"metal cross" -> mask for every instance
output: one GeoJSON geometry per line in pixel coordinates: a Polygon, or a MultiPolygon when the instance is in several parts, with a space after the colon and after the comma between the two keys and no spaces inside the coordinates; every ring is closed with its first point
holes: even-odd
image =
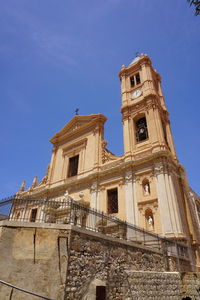
{"type": "Polygon", "coordinates": [[[75,113],[75,115],[79,115],[79,108],[76,108],[75,113]]]}

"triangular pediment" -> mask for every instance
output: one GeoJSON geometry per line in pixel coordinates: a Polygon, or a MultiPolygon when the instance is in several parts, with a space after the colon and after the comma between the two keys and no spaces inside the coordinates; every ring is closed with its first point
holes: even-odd
{"type": "Polygon", "coordinates": [[[101,114],[94,114],[90,115],[77,115],[72,118],[63,128],[50,139],[50,142],[54,144],[68,137],[76,134],[89,127],[91,127],[93,126],[100,121],[104,124],[105,121],[107,120],[105,116],[101,114]]]}

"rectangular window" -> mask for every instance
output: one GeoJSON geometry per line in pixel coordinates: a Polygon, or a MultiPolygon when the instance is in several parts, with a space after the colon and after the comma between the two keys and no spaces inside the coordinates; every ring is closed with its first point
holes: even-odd
{"type": "Polygon", "coordinates": [[[140,76],[138,72],[135,76],[137,86],[139,83],[140,85],[140,76]]]}
{"type": "Polygon", "coordinates": [[[140,74],[138,73],[136,73],[136,74],[130,77],[130,82],[131,88],[135,87],[135,86],[140,84],[141,82],[140,78],[140,74]]]}
{"type": "Polygon", "coordinates": [[[71,177],[77,175],[78,171],[78,165],[79,159],[79,155],[76,155],[76,156],[69,158],[69,162],[68,173],[68,177],[71,177]]]}
{"type": "Polygon", "coordinates": [[[30,222],[35,222],[36,221],[37,211],[37,207],[36,209],[32,209],[31,211],[30,222]]]}
{"type": "Polygon", "coordinates": [[[117,188],[113,188],[115,189],[111,189],[107,191],[107,195],[108,207],[107,205],[108,209],[108,213],[110,214],[114,213],[118,213],[118,192],[117,188]]]}
{"type": "Polygon", "coordinates": [[[135,80],[133,75],[131,78],[130,76],[130,82],[132,89],[135,85],[135,80]]]}
{"type": "Polygon", "coordinates": [[[106,300],[106,287],[104,286],[96,286],[96,300],[106,300]]]}

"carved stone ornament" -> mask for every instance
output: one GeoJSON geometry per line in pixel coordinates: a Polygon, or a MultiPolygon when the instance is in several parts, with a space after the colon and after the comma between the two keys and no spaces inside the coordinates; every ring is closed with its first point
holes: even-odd
{"type": "Polygon", "coordinates": [[[68,200],[69,196],[69,193],[67,189],[64,195],[64,200],[68,200]]]}
{"type": "Polygon", "coordinates": [[[84,196],[84,192],[83,194],[82,190],[79,194],[80,199],[83,200],[84,196]]]}
{"type": "Polygon", "coordinates": [[[38,176],[35,176],[32,183],[32,187],[33,187],[37,186],[38,176]]]}
{"type": "Polygon", "coordinates": [[[142,178],[138,175],[139,176],[134,176],[133,181],[134,183],[138,183],[142,184],[141,179],[142,178]]]}
{"type": "Polygon", "coordinates": [[[96,126],[93,131],[93,135],[97,135],[95,134],[99,133],[99,128],[100,127],[96,126]]]}
{"type": "Polygon", "coordinates": [[[117,157],[111,152],[107,149],[105,148],[107,144],[107,141],[103,140],[102,143],[102,162],[103,164],[109,161],[115,160],[117,157]]]}
{"type": "Polygon", "coordinates": [[[70,131],[73,131],[77,129],[83,125],[84,124],[79,123],[75,123],[70,129],[70,131]]]}
{"type": "Polygon", "coordinates": [[[156,176],[157,175],[164,173],[164,166],[161,162],[160,164],[156,164],[154,168],[154,172],[156,176]]]}
{"type": "Polygon", "coordinates": [[[143,201],[138,203],[138,208],[141,214],[142,212],[142,215],[145,215],[145,211],[150,210],[151,210],[153,214],[155,213],[158,207],[158,203],[157,199],[155,199],[153,200],[143,201]]]}
{"type": "Polygon", "coordinates": [[[100,191],[102,192],[107,188],[103,185],[100,186],[100,191]]]}
{"type": "Polygon", "coordinates": [[[119,181],[119,187],[122,187],[125,183],[125,179],[123,179],[119,181]]]}
{"type": "Polygon", "coordinates": [[[46,170],[46,175],[44,176],[39,184],[39,186],[47,183],[48,178],[50,169],[50,164],[48,164],[47,171],[46,170]]]}
{"type": "Polygon", "coordinates": [[[98,184],[94,182],[94,184],[93,182],[90,188],[90,192],[93,193],[97,192],[98,190],[98,184]]]}
{"type": "Polygon", "coordinates": [[[20,188],[20,191],[24,191],[25,189],[26,183],[25,179],[24,182],[23,180],[20,188]]]}
{"type": "Polygon", "coordinates": [[[85,138],[75,143],[71,143],[73,144],[66,146],[68,147],[63,148],[63,155],[67,155],[70,152],[72,152],[82,148],[86,147],[87,143],[87,138],[85,138]]]}
{"type": "Polygon", "coordinates": [[[128,173],[125,177],[125,182],[126,184],[132,182],[133,178],[133,174],[131,172],[129,175],[128,173]]]}

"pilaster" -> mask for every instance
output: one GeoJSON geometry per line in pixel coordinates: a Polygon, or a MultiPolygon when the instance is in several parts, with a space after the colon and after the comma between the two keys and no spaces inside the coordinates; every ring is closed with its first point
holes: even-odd
{"type": "Polygon", "coordinates": [[[158,201],[160,213],[161,223],[162,229],[162,233],[168,237],[184,237],[183,232],[182,224],[179,213],[177,199],[175,193],[174,187],[172,183],[172,177],[171,179],[170,169],[167,162],[161,162],[155,164],[154,172],[156,179],[156,185],[158,197],[158,201]]]}

